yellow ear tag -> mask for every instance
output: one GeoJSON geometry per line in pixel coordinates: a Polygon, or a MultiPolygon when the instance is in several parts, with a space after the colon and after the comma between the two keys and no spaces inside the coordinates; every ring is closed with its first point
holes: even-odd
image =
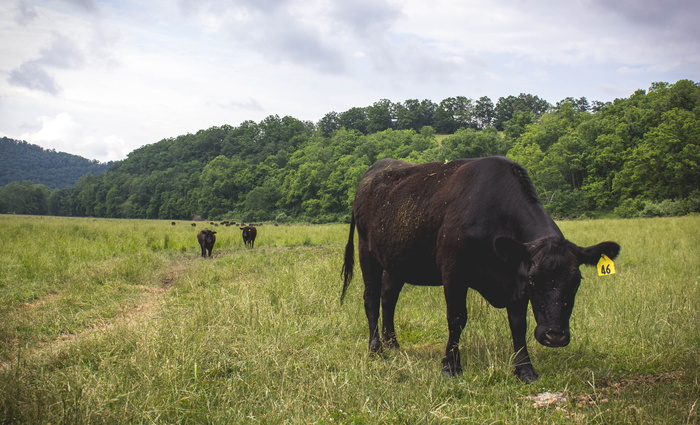
{"type": "Polygon", "coordinates": [[[610,258],[603,254],[602,254],[600,259],[597,265],[598,271],[598,276],[603,276],[610,275],[616,273],[614,262],[610,258]]]}

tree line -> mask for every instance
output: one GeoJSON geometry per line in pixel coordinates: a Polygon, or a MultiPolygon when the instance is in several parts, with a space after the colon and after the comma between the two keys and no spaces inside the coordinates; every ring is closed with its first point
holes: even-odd
{"type": "Polygon", "coordinates": [[[21,141],[0,137],[0,158],[2,162],[0,169],[0,186],[4,186],[12,182],[19,182],[30,181],[36,184],[42,184],[51,189],[72,187],[84,174],[100,174],[107,171],[113,163],[109,162],[105,163],[54,150],[45,149],[40,146],[21,141]]]}
{"type": "Polygon", "coordinates": [[[685,214],[700,211],[700,85],[687,79],[672,83],[655,83],[647,90],[639,90],[628,97],[605,103],[567,98],[554,105],[528,93],[498,99],[496,105],[487,97],[474,100],[462,97],[448,98],[437,104],[427,100],[407,100],[399,105],[383,99],[367,107],[327,113],[317,124],[290,117],[269,116],[260,122],[246,121],[235,127],[226,125],[159,141],[135,150],[104,174],[83,176],[73,187],[52,190],[39,188],[30,182],[10,184],[0,189],[0,212],[10,212],[7,199],[28,198],[22,205],[41,204],[30,211],[13,210],[20,213],[106,217],[169,219],[221,219],[327,222],[348,221],[357,182],[367,168],[379,159],[390,157],[416,162],[444,161],[461,158],[504,154],[522,164],[529,172],[545,208],[558,219],[615,214],[624,217],[685,214]]]}

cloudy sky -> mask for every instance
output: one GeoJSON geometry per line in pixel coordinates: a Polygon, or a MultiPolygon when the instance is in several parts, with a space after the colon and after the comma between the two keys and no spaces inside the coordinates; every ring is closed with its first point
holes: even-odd
{"type": "Polygon", "coordinates": [[[446,97],[492,98],[530,92],[553,103],[569,96],[605,101],[627,96],[658,81],[700,80],[700,1],[694,0],[178,0],[4,0],[0,2],[0,135],[101,161],[118,160],[142,145],[224,124],[235,126],[246,120],[259,121],[272,114],[316,122],[330,111],[342,112],[354,106],[368,106],[382,98],[401,103],[407,99],[429,99],[437,103],[446,97]]]}

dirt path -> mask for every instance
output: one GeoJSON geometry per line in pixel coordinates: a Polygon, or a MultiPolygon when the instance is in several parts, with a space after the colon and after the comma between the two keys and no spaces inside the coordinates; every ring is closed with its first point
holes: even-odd
{"type": "MultiPolygon", "coordinates": [[[[165,293],[170,290],[181,274],[185,272],[190,266],[191,261],[186,259],[180,259],[172,262],[161,278],[158,285],[150,286],[143,285],[135,286],[142,291],[139,299],[134,305],[124,310],[117,315],[102,321],[96,322],[78,332],[62,334],[53,341],[40,343],[21,352],[24,359],[40,356],[47,356],[52,357],[64,350],[67,345],[104,332],[119,326],[137,326],[155,315],[160,307],[165,293]]],[[[22,308],[29,309],[40,308],[60,296],[60,293],[51,294],[31,303],[24,304],[22,308]]],[[[0,362],[0,371],[8,370],[12,365],[17,363],[17,357],[11,358],[0,362]]]]}

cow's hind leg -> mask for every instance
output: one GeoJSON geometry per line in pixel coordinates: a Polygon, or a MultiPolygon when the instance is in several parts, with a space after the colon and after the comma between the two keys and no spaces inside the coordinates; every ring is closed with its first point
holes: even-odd
{"type": "Polygon", "coordinates": [[[365,253],[360,248],[360,263],[365,284],[364,297],[364,301],[365,311],[369,327],[369,351],[372,353],[377,353],[381,351],[381,341],[379,335],[379,321],[381,289],[382,276],[383,270],[380,264],[375,261],[369,254],[365,253]]]}
{"type": "Polygon", "coordinates": [[[526,323],[528,299],[507,307],[508,317],[510,327],[512,335],[515,355],[514,360],[516,376],[526,383],[531,383],[538,379],[539,376],[531,363],[526,343],[527,321],[526,323]]]}
{"type": "Polygon", "coordinates": [[[404,282],[395,278],[388,272],[384,272],[382,279],[381,302],[382,316],[383,340],[386,345],[391,348],[399,348],[399,344],[396,338],[394,319],[395,308],[399,297],[400,292],[403,288],[404,282]]]}

